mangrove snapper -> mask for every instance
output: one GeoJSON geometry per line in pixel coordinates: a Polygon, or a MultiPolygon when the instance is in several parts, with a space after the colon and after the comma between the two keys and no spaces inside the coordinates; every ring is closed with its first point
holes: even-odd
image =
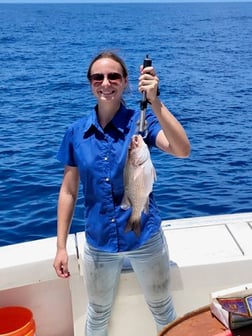
{"type": "Polygon", "coordinates": [[[134,135],[131,140],[124,172],[124,196],[120,207],[125,210],[132,207],[132,213],[125,228],[125,232],[134,231],[139,237],[141,230],[141,215],[142,211],[148,214],[149,202],[149,195],[152,190],[154,181],[156,177],[155,169],[152,163],[149,150],[141,135],[134,135]]]}

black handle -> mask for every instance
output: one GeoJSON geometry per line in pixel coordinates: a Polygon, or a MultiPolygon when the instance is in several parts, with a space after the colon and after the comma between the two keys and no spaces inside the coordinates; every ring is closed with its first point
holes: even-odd
{"type": "Polygon", "coordinates": [[[144,69],[146,67],[152,66],[152,61],[147,54],[145,59],[144,60],[143,65],[144,69]]]}
{"type": "MultiPolygon", "coordinates": [[[[147,101],[145,92],[143,92],[142,97],[141,103],[140,104],[141,110],[146,109],[147,107],[147,101]]],[[[143,68],[145,68],[151,66],[152,66],[152,61],[149,57],[147,53],[146,57],[143,62],[143,68]]]]}
{"type": "MultiPolygon", "coordinates": [[[[146,67],[152,66],[152,59],[150,58],[149,57],[147,53],[146,57],[143,62],[143,68],[147,68],[146,67]]],[[[145,93],[143,93],[143,95],[141,103],[141,109],[146,109],[148,101],[147,101],[145,93]]],[[[161,95],[160,94],[160,90],[158,86],[157,91],[157,96],[161,95]]]]}

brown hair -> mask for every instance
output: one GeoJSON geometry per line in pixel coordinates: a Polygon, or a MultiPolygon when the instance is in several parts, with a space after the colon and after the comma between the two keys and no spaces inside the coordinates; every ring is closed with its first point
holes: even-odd
{"type": "Polygon", "coordinates": [[[91,69],[94,63],[98,60],[104,58],[108,58],[113,60],[121,65],[123,74],[123,77],[126,78],[128,77],[128,71],[124,61],[123,61],[121,57],[120,57],[115,53],[111,51],[104,51],[96,56],[91,62],[88,69],[87,73],[87,77],[90,82],[91,70],[91,69]]]}

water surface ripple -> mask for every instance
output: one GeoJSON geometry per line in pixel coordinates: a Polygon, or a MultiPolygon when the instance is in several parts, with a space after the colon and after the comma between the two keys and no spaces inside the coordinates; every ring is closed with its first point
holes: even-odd
{"type": "MultiPolygon", "coordinates": [[[[118,51],[128,64],[130,77],[131,92],[125,97],[129,107],[139,108],[139,94],[137,90],[138,69],[147,52],[153,60],[160,78],[161,97],[185,127],[192,145],[192,153],[189,159],[175,159],[153,149],[153,160],[157,170],[158,179],[154,187],[161,214],[164,219],[220,214],[226,214],[252,211],[252,143],[251,139],[252,119],[252,77],[251,73],[252,3],[219,3],[161,4],[148,4],[30,4],[14,5],[0,4],[0,101],[0,193],[1,197],[0,224],[0,246],[14,243],[56,235],[56,212],[57,198],[63,171],[55,156],[66,127],[76,119],[89,113],[94,103],[85,75],[89,62],[97,52],[109,48],[118,51]]],[[[80,195],[72,226],[72,232],[83,230],[82,199],[80,195]]]]}

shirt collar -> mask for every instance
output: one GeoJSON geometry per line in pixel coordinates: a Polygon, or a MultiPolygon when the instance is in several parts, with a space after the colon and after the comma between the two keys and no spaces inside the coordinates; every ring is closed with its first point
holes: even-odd
{"type": "MultiPolygon", "coordinates": [[[[126,108],[122,103],[119,110],[111,121],[113,125],[119,132],[123,133],[128,132],[128,128],[130,127],[129,122],[132,117],[134,113],[134,111],[126,108]]],[[[86,121],[85,125],[83,129],[83,136],[88,136],[92,130],[96,129],[100,131],[101,131],[101,127],[98,121],[96,112],[97,106],[96,106],[88,117],[86,121]]]]}
{"type": "Polygon", "coordinates": [[[119,132],[124,133],[127,131],[130,126],[130,124],[129,122],[132,117],[134,113],[134,111],[126,108],[124,104],[123,106],[122,103],[119,110],[111,121],[114,126],[115,127],[117,128],[119,132]]]}

